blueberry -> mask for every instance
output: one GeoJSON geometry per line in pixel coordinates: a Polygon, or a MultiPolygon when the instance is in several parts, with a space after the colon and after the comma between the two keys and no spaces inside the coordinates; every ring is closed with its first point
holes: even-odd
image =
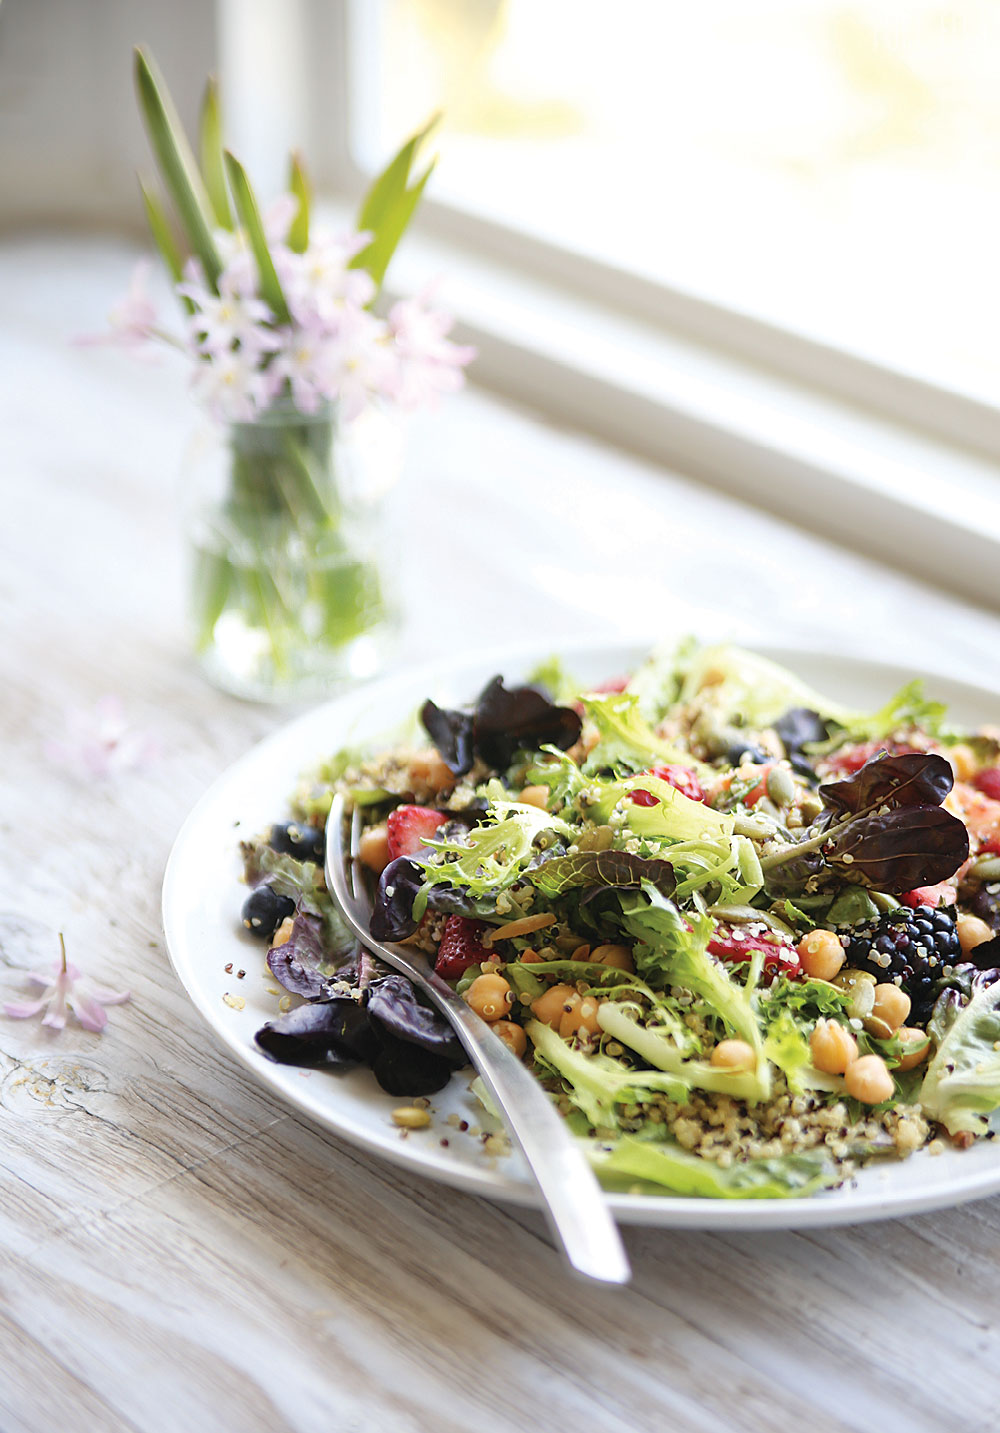
{"type": "Polygon", "coordinates": [[[732,766],[739,765],[744,759],[753,764],[765,764],[771,759],[766,751],[754,744],[743,742],[734,742],[727,749],[725,753],[725,761],[732,766]]]}
{"type": "Polygon", "coordinates": [[[291,822],[286,824],[276,824],[272,826],[268,843],[272,848],[280,853],[288,854],[301,861],[313,862],[319,864],[323,862],[325,854],[325,833],[323,829],[304,824],[291,822]]]}
{"type": "Polygon", "coordinates": [[[244,903],[241,914],[244,926],[255,936],[268,939],[273,935],[278,926],[286,917],[294,914],[295,904],[291,898],[278,894],[269,884],[262,884],[252,891],[244,903]]]}

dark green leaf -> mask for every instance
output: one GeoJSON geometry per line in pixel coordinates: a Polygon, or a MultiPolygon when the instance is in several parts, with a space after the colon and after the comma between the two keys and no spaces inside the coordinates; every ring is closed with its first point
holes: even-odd
{"type": "Polygon", "coordinates": [[[271,309],[278,323],[290,322],[290,315],[266,240],[257,203],[244,168],[228,149],[224,155],[226,170],[240,222],[245,230],[257,264],[260,295],[271,309]]]}
{"type": "Polygon", "coordinates": [[[221,269],[221,263],[212,238],[210,204],[189,145],[170,97],[150,57],[140,48],[135,51],[135,77],[139,101],[150,142],[159,165],[165,186],[176,208],[191,250],[200,260],[208,286],[215,289],[221,269]]]}
{"type": "Polygon", "coordinates": [[[668,896],[676,886],[673,868],[668,861],[646,858],[618,850],[583,852],[555,857],[525,872],[525,877],[546,897],[555,898],[574,888],[583,887],[638,887],[645,880],[668,896]]]}

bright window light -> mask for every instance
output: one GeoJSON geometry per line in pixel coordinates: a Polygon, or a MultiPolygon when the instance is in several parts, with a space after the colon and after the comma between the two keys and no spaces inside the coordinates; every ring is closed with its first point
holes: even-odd
{"type": "Polygon", "coordinates": [[[1000,7],[995,0],[621,0],[380,0],[380,25],[368,53],[377,73],[376,102],[360,137],[364,160],[385,153],[435,109],[445,111],[434,197],[572,249],[993,403],[1000,397],[1000,83],[1000,7]]]}

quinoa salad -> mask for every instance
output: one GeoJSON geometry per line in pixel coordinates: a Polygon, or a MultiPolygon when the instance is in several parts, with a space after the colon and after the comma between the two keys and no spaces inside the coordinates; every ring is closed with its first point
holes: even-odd
{"type": "Polygon", "coordinates": [[[360,855],[375,896],[372,937],[414,945],[540,1079],[610,1189],[722,1198],[783,1198],[809,1195],[845,1182],[862,1166],[994,1137],[989,1118],[1000,1103],[1000,728],[960,732],[913,681],[875,712],[851,710],[762,656],[731,646],[702,646],[689,639],[592,691],[555,659],[514,687],[497,676],[463,709],[424,702],[409,736],[381,751],[340,750],[306,772],[282,820],[244,844],[243,926],[267,944],[267,965],[285,993],[255,1040],[270,1059],[297,1066],[368,1067],[382,1090],[411,1102],[394,1113],[404,1129],[429,1124],[428,1100],[467,1062],[450,1025],[404,979],[357,946],[323,882],[324,826],[335,791],[364,816],[360,855]]]}

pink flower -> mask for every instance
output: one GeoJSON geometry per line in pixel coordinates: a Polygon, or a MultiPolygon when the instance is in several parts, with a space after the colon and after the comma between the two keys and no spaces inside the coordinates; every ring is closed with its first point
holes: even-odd
{"type": "Polygon", "coordinates": [[[395,388],[392,395],[403,408],[414,408],[425,402],[433,404],[440,395],[457,391],[464,383],[463,369],[476,355],[475,347],[456,344],[446,337],[454,323],[453,317],[442,310],[430,307],[432,291],[428,290],[422,295],[397,302],[389,312],[388,325],[399,361],[395,388]]]}
{"type": "Polygon", "coordinates": [[[130,728],[125,716],[124,704],[119,696],[110,694],[103,697],[91,708],[73,708],[67,711],[65,739],[47,742],[44,753],[50,761],[80,776],[92,778],[108,777],[128,769],[141,768],[156,758],[159,753],[155,739],[149,734],[130,728]]]}
{"type": "Polygon", "coordinates": [[[126,295],[113,306],[108,315],[110,327],[108,332],[97,335],[82,335],[74,341],[84,346],[117,346],[134,349],[143,346],[154,334],[158,317],[156,307],[146,288],[151,261],[144,257],[135,265],[126,295]]]}
{"type": "Polygon", "coordinates": [[[273,315],[270,307],[250,290],[244,288],[244,278],[238,258],[232,267],[224,269],[219,279],[217,296],[208,289],[199,272],[192,271],[188,280],[176,286],[178,293],[192,301],[197,310],[186,319],[189,338],[197,351],[214,358],[228,353],[237,345],[244,360],[255,363],[265,354],[280,345],[272,327],[273,315]]]}
{"type": "Polygon", "coordinates": [[[281,333],[283,341],[268,370],[279,390],[286,381],[296,408],[305,413],[314,413],[326,395],[321,381],[327,341],[317,326],[288,328],[281,333]]]}
{"type": "Polygon", "coordinates": [[[375,295],[376,286],[366,270],[348,268],[349,262],[369,242],[370,234],[353,233],[336,237],[321,233],[315,236],[305,253],[300,255],[286,250],[276,261],[280,278],[290,311],[296,323],[306,327],[321,325],[332,333],[340,326],[345,309],[364,309],[375,295]]]}
{"type": "Polygon", "coordinates": [[[73,1014],[82,1028],[100,1035],[108,1022],[103,1006],[125,1003],[130,1000],[130,992],[115,992],[95,985],[74,965],[67,962],[64,938],[60,933],[61,959],[50,967],[51,975],[36,971],[28,972],[27,978],[32,984],[43,987],[42,994],[35,1000],[5,1003],[2,1008],[7,1016],[19,1019],[30,1018],[45,1010],[41,1024],[58,1031],[65,1027],[69,1012],[73,1014]]]}
{"type": "Polygon", "coordinates": [[[339,331],[324,348],[323,367],[319,380],[321,389],[326,396],[339,402],[341,414],[346,423],[361,415],[373,397],[392,394],[397,386],[397,361],[392,349],[386,324],[366,310],[347,307],[344,311],[339,331]]]}
{"type": "Polygon", "coordinates": [[[256,355],[249,352],[231,350],[218,353],[198,363],[192,379],[192,389],[199,400],[204,402],[213,416],[223,422],[250,422],[269,405],[274,395],[274,381],[269,371],[260,369],[256,355]]]}

